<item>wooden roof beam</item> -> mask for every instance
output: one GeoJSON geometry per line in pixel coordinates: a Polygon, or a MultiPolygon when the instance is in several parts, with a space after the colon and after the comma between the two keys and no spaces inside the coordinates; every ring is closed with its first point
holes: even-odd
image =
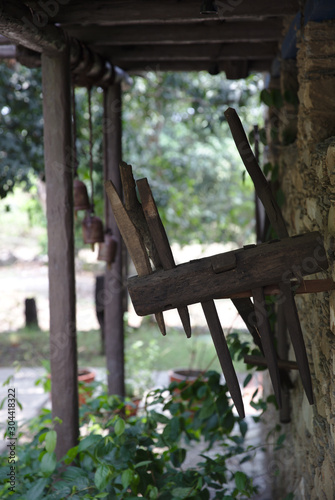
{"type": "Polygon", "coordinates": [[[55,55],[64,51],[68,44],[70,48],[70,57],[72,69],[77,77],[77,81],[86,80],[91,84],[108,84],[113,82],[117,82],[123,79],[130,84],[129,76],[120,68],[114,68],[109,61],[104,60],[100,55],[92,51],[87,47],[73,38],[69,39],[68,35],[59,27],[49,24],[44,23],[31,13],[30,9],[15,0],[3,1],[0,4],[0,32],[4,36],[17,45],[21,45],[35,52],[49,55],[55,55]]]}
{"type": "Polygon", "coordinates": [[[116,47],[110,48],[97,46],[97,50],[103,54],[108,55],[115,64],[122,64],[128,61],[139,61],[143,60],[156,62],[168,60],[174,61],[187,59],[192,60],[211,59],[215,61],[233,59],[269,59],[275,57],[277,50],[277,43],[242,43],[226,44],[205,44],[162,46],[157,45],[120,47],[116,47]]]}
{"type": "Polygon", "coordinates": [[[253,19],[257,20],[275,16],[280,17],[297,13],[299,9],[299,0],[283,0],[276,2],[266,0],[240,1],[228,1],[216,0],[218,8],[218,13],[211,16],[200,15],[200,0],[171,0],[167,1],[147,0],[130,0],[116,1],[94,0],[94,8],[92,8],[92,0],[73,0],[64,7],[60,9],[57,15],[53,18],[55,22],[63,24],[77,24],[85,26],[92,24],[110,26],[136,24],[176,23],[181,22],[196,23],[200,20],[235,19],[253,19]]]}
{"type": "Polygon", "coordinates": [[[97,44],[101,46],[135,45],[146,44],[180,44],[203,43],[238,42],[251,42],[274,41],[280,39],[282,28],[282,19],[270,19],[265,22],[261,21],[210,22],[190,24],[186,23],[183,25],[164,24],[160,25],[116,26],[112,28],[105,26],[97,26],[93,25],[87,26],[70,25],[66,27],[66,31],[72,36],[80,40],[93,46],[97,44]]]}
{"type": "Polygon", "coordinates": [[[124,67],[130,75],[141,74],[148,72],[173,71],[188,71],[193,72],[206,71],[212,74],[217,74],[221,72],[225,72],[228,78],[242,78],[253,72],[267,72],[271,70],[272,57],[271,59],[255,60],[247,60],[246,62],[242,60],[232,61],[221,61],[215,62],[209,59],[205,60],[181,60],[175,61],[171,60],[167,61],[161,61],[158,63],[154,63],[151,61],[128,61],[124,67]],[[232,76],[234,71],[236,76],[232,76]]]}

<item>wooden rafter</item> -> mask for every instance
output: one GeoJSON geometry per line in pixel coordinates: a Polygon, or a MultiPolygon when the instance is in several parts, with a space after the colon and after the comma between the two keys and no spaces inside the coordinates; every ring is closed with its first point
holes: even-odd
{"type": "Polygon", "coordinates": [[[205,21],[221,19],[252,19],[257,20],[272,17],[280,17],[290,14],[295,14],[299,9],[299,0],[283,0],[279,2],[270,2],[266,0],[260,0],[236,2],[236,6],[231,2],[218,2],[219,15],[205,16],[200,13],[200,0],[172,0],[168,1],[144,0],[140,2],[136,0],[109,1],[99,0],[94,2],[94,9],[91,0],[73,0],[59,10],[58,14],[54,18],[55,22],[63,24],[77,24],[82,25],[95,24],[108,26],[157,23],[157,21],[167,23],[182,23],[186,21],[190,23],[197,23],[201,19],[205,21]]]}
{"type": "Polygon", "coordinates": [[[245,21],[223,22],[219,19],[209,22],[187,23],[175,25],[171,24],[141,24],[137,26],[130,25],[118,26],[113,27],[92,25],[85,26],[71,25],[66,26],[67,32],[72,36],[90,44],[95,45],[112,47],[116,46],[162,44],[162,45],[203,43],[242,42],[253,42],[276,41],[280,37],[282,29],[282,18],[269,19],[266,23],[261,21],[245,21]]]}

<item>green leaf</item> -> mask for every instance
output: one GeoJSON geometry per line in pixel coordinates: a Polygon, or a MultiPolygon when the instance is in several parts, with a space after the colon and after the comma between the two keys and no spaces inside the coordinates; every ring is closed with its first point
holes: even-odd
{"type": "Polygon", "coordinates": [[[103,489],[107,486],[109,478],[111,474],[111,472],[108,466],[106,465],[99,465],[96,471],[94,478],[94,482],[98,490],[102,490],[103,489]]]}
{"type": "Polygon", "coordinates": [[[115,433],[118,437],[122,435],[124,433],[126,425],[124,420],[121,418],[119,418],[116,422],[114,427],[115,433]]]}
{"type": "Polygon", "coordinates": [[[273,105],[273,100],[272,95],[268,90],[264,89],[263,89],[260,94],[260,100],[269,107],[273,105]]]}
{"type": "Polygon", "coordinates": [[[282,500],[294,500],[294,494],[295,493],[291,492],[282,500]]]}
{"type": "Polygon", "coordinates": [[[171,453],[170,458],[173,465],[178,468],[181,466],[184,461],[186,457],[186,450],[183,448],[178,448],[177,450],[171,453]]]}
{"type": "Polygon", "coordinates": [[[25,496],[26,500],[39,500],[42,496],[44,492],[44,490],[47,486],[49,481],[47,478],[40,478],[35,481],[33,485],[27,492],[25,496]]]}
{"type": "Polygon", "coordinates": [[[187,498],[192,490],[192,488],[188,487],[189,488],[181,487],[177,487],[172,490],[172,494],[173,496],[179,498],[177,499],[182,499],[187,498]]]}
{"type": "Polygon", "coordinates": [[[57,434],[55,430],[51,430],[47,432],[45,436],[45,447],[48,453],[52,453],[55,449],[57,440],[57,434]]]}
{"type": "Polygon", "coordinates": [[[102,440],[101,435],[91,434],[90,434],[82,440],[79,444],[78,448],[78,452],[81,452],[89,448],[90,446],[95,445],[102,440]]]}
{"type": "Polygon", "coordinates": [[[133,472],[131,469],[127,469],[123,471],[121,477],[121,482],[124,489],[128,488],[133,478],[133,472]]]}
{"type": "Polygon", "coordinates": [[[248,384],[252,378],[252,374],[250,374],[252,373],[248,374],[246,378],[244,380],[243,385],[244,389],[248,384]]]}
{"type": "Polygon", "coordinates": [[[199,418],[204,419],[208,418],[209,417],[215,413],[215,405],[211,402],[206,402],[202,407],[200,411],[199,418]]]}
{"type": "Polygon", "coordinates": [[[94,496],[96,497],[93,498],[97,499],[95,498],[103,498],[107,497],[109,493],[107,492],[103,492],[101,493],[100,493],[94,496]]]}
{"type": "Polygon", "coordinates": [[[283,105],[283,98],[281,93],[279,89],[272,89],[271,93],[272,95],[273,105],[276,109],[280,109],[283,105]]]}
{"type": "Polygon", "coordinates": [[[67,464],[69,464],[74,460],[78,453],[78,446],[72,447],[74,448],[69,449],[65,457],[64,462],[67,464]]]}
{"type": "Polygon", "coordinates": [[[244,491],[247,483],[248,478],[246,474],[240,471],[237,471],[235,474],[235,478],[234,476],[236,486],[239,491],[244,491]]]}
{"type": "Polygon", "coordinates": [[[246,433],[248,429],[248,425],[246,421],[244,420],[240,420],[239,423],[240,431],[243,437],[245,437],[246,433]]]}
{"type": "Polygon", "coordinates": [[[134,467],[135,469],[141,467],[148,465],[152,463],[152,460],[145,460],[140,462],[139,462],[134,465],[134,467]]]}
{"type": "Polygon", "coordinates": [[[88,484],[87,471],[86,471],[79,467],[72,466],[68,466],[64,472],[62,477],[64,482],[71,485],[71,486],[75,484],[78,487],[83,488],[88,484]]]}
{"type": "Polygon", "coordinates": [[[48,452],[43,455],[41,462],[41,470],[43,473],[47,475],[51,475],[54,471],[57,465],[56,456],[54,452],[50,453],[48,452]]]}
{"type": "Polygon", "coordinates": [[[282,446],[282,445],[284,442],[286,438],[286,434],[284,433],[285,434],[281,434],[277,440],[276,445],[278,446],[282,446]]]}

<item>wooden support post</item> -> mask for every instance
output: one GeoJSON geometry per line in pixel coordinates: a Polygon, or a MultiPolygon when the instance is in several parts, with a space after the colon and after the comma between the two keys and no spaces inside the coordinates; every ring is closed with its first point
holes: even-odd
{"type": "MultiPolygon", "coordinates": [[[[123,295],[125,291],[125,285],[122,270],[122,242],[120,233],[111,209],[109,200],[105,196],[106,216],[106,227],[110,228],[118,242],[118,246],[115,260],[110,271],[106,266],[104,302],[105,308],[104,317],[105,345],[108,375],[108,390],[110,394],[125,395],[124,369],[124,336],[123,313],[123,295]]],[[[104,93],[104,123],[105,179],[112,181],[120,195],[122,190],[119,168],[122,152],[122,126],[121,121],[122,101],[121,88],[120,84],[115,84],[108,87],[104,93]]]]}
{"type": "Polygon", "coordinates": [[[79,433],[78,409],[76,322],[73,215],[73,197],[71,152],[70,61],[67,50],[53,56],[42,53],[42,60],[45,166],[47,194],[47,216],[48,238],[49,275],[50,327],[50,351],[52,390],[52,409],[53,417],[59,417],[63,423],[56,426],[57,436],[56,456],[59,460],[69,449],[77,444],[79,433]]]}

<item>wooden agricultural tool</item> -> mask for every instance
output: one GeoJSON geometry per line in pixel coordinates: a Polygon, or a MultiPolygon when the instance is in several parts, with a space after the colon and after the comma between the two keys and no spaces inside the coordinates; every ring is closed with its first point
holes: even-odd
{"type": "Polygon", "coordinates": [[[166,234],[147,180],[143,178],[137,182],[142,204],[137,201],[131,167],[124,163],[120,165],[126,208],[122,203],[111,181],[106,181],[106,188],[117,223],[139,275],[128,279],[128,288],[136,313],[141,316],[155,314],[162,331],[163,311],[177,308],[187,335],[190,336],[190,326],[187,306],[194,303],[201,302],[227,384],[240,417],[245,416],[240,389],[214,303],[214,299],[231,298],[264,355],[260,362],[268,366],[278,405],[281,406],[281,386],[280,373],[285,369],[298,368],[308,400],[313,403],[312,387],[306,352],[293,293],[307,293],[335,288],[331,280],[303,281],[302,277],[327,269],[328,263],[321,236],[317,231],[289,238],[280,210],[272,196],[269,186],[252,153],[241,123],[234,110],[229,108],[225,113],[243,161],[255,184],[255,188],[280,239],[257,245],[250,245],[237,250],[193,261],[176,266],[166,234]],[[296,365],[279,359],[274,346],[274,340],[270,328],[265,305],[266,294],[280,294],[284,305],[286,320],[296,358],[296,365]],[[148,254],[156,266],[152,271],[148,254]],[[254,302],[249,299],[252,295],[254,302]]]}

